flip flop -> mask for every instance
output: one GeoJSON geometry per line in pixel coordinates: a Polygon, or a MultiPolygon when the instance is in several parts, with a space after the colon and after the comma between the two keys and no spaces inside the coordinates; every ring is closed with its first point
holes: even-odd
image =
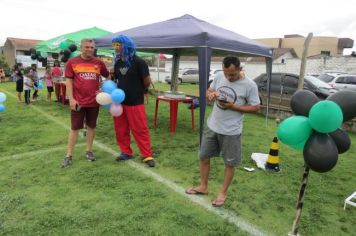
{"type": "Polygon", "coordinates": [[[193,188],[188,188],[190,189],[185,190],[185,193],[191,195],[206,195],[209,193],[207,192],[202,192],[197,190],[193,188]]]}
{"type": "Polygon", "coordinates": [[[220,199],[216,198],[212,203],[212,206],[217,207],[222,207],[224,204],[226,199],[220,199]]]}

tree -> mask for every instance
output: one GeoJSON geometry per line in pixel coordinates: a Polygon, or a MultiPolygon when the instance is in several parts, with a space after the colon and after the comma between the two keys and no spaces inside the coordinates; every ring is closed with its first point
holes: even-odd
{"type": "Polygon", "coordinates": [[[2,54],[0,57],[0,67],[4,69],[5,75],[8,76],[10,75],[10,68],[7,62],[6,61],[4,56],[2,54]]]}

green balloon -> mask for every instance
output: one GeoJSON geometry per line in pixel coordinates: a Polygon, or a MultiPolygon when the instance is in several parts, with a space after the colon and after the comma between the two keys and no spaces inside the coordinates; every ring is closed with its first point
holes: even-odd
{"type": "Polygon", "coordinates": [[[333,132],[338,129],[341,125],[343,120],[343,115],[342,111],[340,107],[337,103],[327,100],[323,100],[325,101],[320,101],[312,106],[309,113],[309,122],[312,128],[321,133],[328,133],[333,132]]]}
{"type": "Polygon", "coordinates": [[[288,145],[294,146],[298,146],[303,142],[305,143],[306,141],[309,137],[312,132],[312,129],[310,125],[307,117],[301,116],[293,116],[288,118],[281,123],[280,124],[277,131],[277,135],[280,140],[284,143],[288,145]]]}
{"type": "Polygon", "coordinates": [[[65,50],[68,49],[69,45],[66,41],[62,41],[59,45],[59,46],[61,50],[65,50]]]}

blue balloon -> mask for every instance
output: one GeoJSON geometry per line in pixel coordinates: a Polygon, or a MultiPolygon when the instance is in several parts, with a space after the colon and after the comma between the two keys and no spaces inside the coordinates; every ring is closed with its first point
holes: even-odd
{"type": "Polygon", "coordinates": [[[43,85],[42,80],[39,80],[38,83],[38,89],[43,89],[43,85]]]}
{"type": "Polygon", "coordinates": [[[6,101],[6,94],[2,92],[0,92],[0,103],[2,103],[6,101]]]}
{"type": "Polygon", "coordinates": [[[5,110],[5,106],[2,104],[0,104],[0,112],[6,111],[5,110]]]}
{"type": "Polygon", "coordinates": [[[119,103],[123,102],[125,98],[125,94],[123,90],[121,89],[114,89],[111,94],[112,101],[115,103],[119,103]]]}
{"type": "Polygon", "coordinates": [[[110,94],[111,94],[113,90],[117,88],[117,86],[115,82],[111,80],[106,80],[102,85],[102,91],[107,93],[110,94]]]}

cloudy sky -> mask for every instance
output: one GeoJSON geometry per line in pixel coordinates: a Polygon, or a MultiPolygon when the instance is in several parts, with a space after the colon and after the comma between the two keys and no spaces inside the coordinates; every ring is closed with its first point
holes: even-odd
{"type": "Polygon", "coordinates": [[[305,36],[310,32],[317,36],[347,37],[354,40],[354,46],[352,50],[356,51],[356,0],[326,0],[322,1],[304,0],[271,0],[267,1],[259,0],[233,0],[213,1],[191,0],[149,0],[145,1],[137,0],[130,1],[110,0],[59,0],[55,1],[49,0],[0,0],[0,46],[4,43],[7,37],[11,37],[46,40],[64,34],[95,26],[112,32],[116,32],[134,27],[171,19],[187,14],[253,39],[258,38],[269,38],[282,37],[286,34],[299,34],[305,36]]]}

